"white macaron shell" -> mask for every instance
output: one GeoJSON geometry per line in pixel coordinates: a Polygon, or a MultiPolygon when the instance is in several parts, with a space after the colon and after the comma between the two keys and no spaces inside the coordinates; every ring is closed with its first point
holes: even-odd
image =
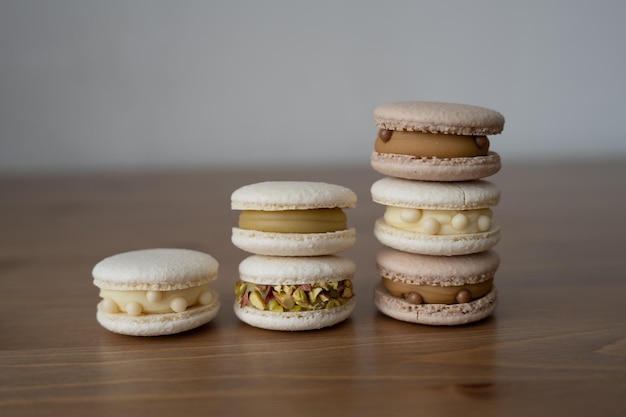
{"type": "Polygon", "coordinates": [[[328,309],[294,312],[281,312],[263,311],[250,307],[245,307],[241,308],[236,302],[234,306],[234,311],[237,317],[242,321],[252,326],[268,330],[289,331],[298,331],[315,330],[327,327],[332,326],[345,320],[351,315],[356,305],[356,301],[353,297],[344,305],[328,309]]]}
{"type": "Polygon", "coordinates": [[[352,208],[356,206],[357,197],[355,193],[346,187],[320,182],[294,181],[268,181],[244,186],[234,191],[231,196],[231,208],[235,210],[252,210],[273,211],[327,208],[352,208]]]}
{"type": "Polygon", "coordinates": [[[352,278],[356,271],[356,264],[349,259],[332,255],[311,257],[282,257],[254,255],[243,260],[239,266],[239,277],[244,281],[257,284],[279,285],[311,284],[316,282],[333,281],[339,281],[352,278]]]}
{"type": "Polygon", "coordinates": [[[93,269],[94,284],[102,289],[121,290],[153,290],[160,291],[184,289],[204,284],[216,279],[219,265],[212,256],[201,252],[185,249],[158,248],[134,251],[118,254],[107,258],[99,262],[93,269]]]}
{"type": "Polygon", "coordinates": [[[371,188],[371,195],[374,202],[390,206],[412,208],[452,210],[466,210],[492,207],[499,203],[500,195],[500,189],[494,184],[484,180],[479,180],[453,183],[441,182],[417,181],[391,177],[385,177],[375,182],[371,188]]]}

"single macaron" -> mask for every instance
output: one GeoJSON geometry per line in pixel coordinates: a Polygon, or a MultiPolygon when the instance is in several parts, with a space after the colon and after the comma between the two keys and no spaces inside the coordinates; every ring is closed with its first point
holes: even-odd
{"type": "Polygon", "coordinates": [[[241,210],[238,226],[232,229],[232,241],[234,245],[243,250],[254,254],[278,256],[314,256],[331,254],[345,250],[353,246],[356,239],[356,230],[347,226],[347,217],[343,209],[355,207],[357,198],[354,192],[342,186],[320,182],[290,181],[269,181],[244,186],[234,191],[231,197],[231,209],[241,210]]]}
{"type": "Polygon", "coordinates": [[[218,293],[208,287],[208,283],[216,279],[218,271],[218,262],[208,254],[186,249],[168,249],[160,248],[133,251],[119,254],[106,258],[95,265],[92,272],[95,286],[99,287],[101,300],[98,305],[97,320],[105,328],[116,333],[137,336],[152,336],[174,334],[192,329],[208,322],[217,315],[220,305],[218,293]]]}
{"type": "Polygon", "coordinates": [[[499,112],[482,107],[462,104],[435,102],[399,102],[381,105],[374,110],[374,122],[379,129],[371,159],[372,168],[385,175],[415,180],[434,181],[463,181],[483,178],[494,174],[500,170],[501,164],[499,155],[489,149],[490,143],[487,135],[494,135],[502,132],[505,120],[499,112]]]}
{"type": "Polygon", "coordinates": [[[386,247],[377,254],[377,266],[382,278],[380,284],[376,286],[374,294],[375,305],[384,314],[398,320],[420,324],[437,325],[458,325],[478,321],[492,314],[496,307],[497,294],[493,281],[499,265],[499,258],[495,251],[485,251],[480,253],[450,257],[431,256],[407,253],[386,247]]]}
{"type": "Polygon", "coordinates": [[[387,206],[383,217],[376,220],[373,233],[381,243],[389,247],[408,252],[429,255],[442,255],[449,256],[475,253],[492,248],[500,239],[500,227],[492,220],[493,214],[491,208],[499,203],[500,191],[494,184],[484,180],[457,182],[438,182],[416,181],[390,177],[385,177],[375,182],[371,188],[371,195],[374,202],[387,206]]]}
{"type": "Polygon", "coordinates": [[[318,329],[334,325],[348,318],[355,308],[355,298],[351,280],[355,273],[356,266],[351,260],[333,255],[310,257],[281,257],[258,255],[252,255],[241,262],[239,266],[240,279],[235,285],[235,298],[234,310],[237,317],[242,321],[252,326],[272,330],[295,331],[318,329]]]}

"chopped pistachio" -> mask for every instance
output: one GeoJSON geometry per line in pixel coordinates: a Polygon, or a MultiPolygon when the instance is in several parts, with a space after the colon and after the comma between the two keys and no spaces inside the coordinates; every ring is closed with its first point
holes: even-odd
{"type": "Polygon", "coordinates": [[[249,295],[249,302],[256,308],[260,310],[265,310],[266,306],[262,296],[261,295],[259,291],[252,291],[249,295]]]}
{"type": "Polygon", "coordinates": [[[276,299],[274,299],[270,301],[267,306],[268,308],[268,310],[276,312],[283,312],[284,310],[283,308],[276,299]]]}

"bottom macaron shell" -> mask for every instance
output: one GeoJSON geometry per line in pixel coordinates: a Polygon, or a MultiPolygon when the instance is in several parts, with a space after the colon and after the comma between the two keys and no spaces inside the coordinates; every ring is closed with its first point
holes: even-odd
{"type": "Polygon", "coordinates": [[[497,153],[491,152],[486,156],[451,158],[436,158],[418,157],[407,155],[373,152],[371,159],[371,165],[373,169],[380,173],[393,177],[415,180],[430,181],[462,181],[473,180],[488,177],[498,172],[501,167],[500,157],[497,153]]]}
{"type": "Polygon", "coordinates": [[[136,336],[155,336],[175,334],[193,329],[211,321],[218,313],[220,306],[219,296],[214,290],[210,290],[214,295],[212,304],[202,305],[192,307],[181,313],[148,314],[136,316],[132,316],[122,313],[107,313],[100,311],[97,312],[97,320],[103,327],[112,332],[125,335],[136,336]]]}
{"type": "Polygon", "coordinates": [[[470,254],[484,251],[489,249],[496,245],[500,238],[500,227],[492,223],[491,229],[485,232],[477,233],[453,235],[428,235],[402,230],[387,224],[383,217],[376,220],[374,228],[374,236],[384,245],[405,252],[427,255],[444,256],[450,256],[470,254]]]}
{"type": "Polygon", "coordinates": [[[255,327],[271,330],[290,331],[297,331],[314,330],[335,325],[345,320],[350,316],[354,309],[356,304],[355,300],[351,299],[344,305],[328,309],[297,312],[283,312],[263,311],[250,307],[240,307],[236,302],[234,306],[234,311],[237,317],[243,322],[255,327]]]}
{"type": "Polygon", "coordinates": [[[353,228],[334,232],[322,233],[279,233],[250,230],[234,227],[232,230],[232,241],[234,245],[243,250],[254,254],[274,256],[311,256],[328,255],[343,251],[350,248],[355,244],[356,238],[356,230],[353,228]]]}
{"type": "Polygon", "coordinates": [[[468,303],[454,304],[410,304],[406,300],[390,295],[380,283],[374,290],[374,301],[376,306],[380,312],[394,319],[412,323],[430,325],[460,325],[475,322],[483,319],[491,315],[495,310],[497,303],[497,292],[495,287],[485,296],[468,303]]]}

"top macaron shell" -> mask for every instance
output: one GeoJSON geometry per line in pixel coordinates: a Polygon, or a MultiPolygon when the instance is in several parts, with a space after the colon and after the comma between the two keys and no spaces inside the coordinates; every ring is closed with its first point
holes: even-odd
{"type": "MultiPolygon", "coordinates": [[[[324,209],[331,208],[352,208],[356,206],[357,196],[352,190],[342,186],[320,182],[294,181],[268,181],[244,186],[234,191],[231,196],[231,208],[237,210],[275,211],[324,209]]],[[[316,233],[286,233],[258,231],[233,227],[232,232],[232,241],[234,245],[243,250],[254,254],[276,256],[317,256],[328,255],[343,251],[352,247],[356,240],[356,231],[353,227],[332,232],[316,233]]]]}
{"type": "Polygon", "coordinates": [[[282,257],[253,255],[240,262],[239,271],[240,278],[244,281],[256,284],[275,285],[287,285],[310,284],[328,281],[338,281],[352,278],[356,271],[356,264],[349,259],[332,255],[311,257],[282,257]]]}
{"type": "MultiPolygon", "coordinates": [[[[462,104],[437,102],[398,102],[381,105],[374,110],[374,124],[381,129],[418,132],[447,135],[481,136],[498,134],[503,131],[505,119],[499,112],[482,107],[462,104]]],[[[445,182],[446,181],[465,181],[483,178],[493,175],[501,169],[500,156],[495,152],[489,151],[487,155],[445,158],[409,155],[400,153],[386,153],[373,151],[371,158],[371,165],[373,169],[385,175],[414,180],[445,182]]]]}
{"type": "Polygon", "coordinates": [[[500,199],[500,190],[496,185],[488,181],[480,180],[461,182],[438,182],[416,181],[391,177],[385,177],[375,182],[371,187],[371,195],[374,202],[385,205],[398,207],[443,210],[463,210],[485,208],[496,206],[500,199]]]}
{"type": "Polygon", "coordinates": [[[342,186],[320,182],[292,181],[268,181],[244,186],[234,191],[231,197],[231,208],[235,210],[256,210],[271,211],[317,209],[322,208],[354,208],[357,200],[356,194],[348,188],[342,186]]]}
{"type": "Polygon", "coordinates": [[[216,279],[218,271],[218,262],[211,256],[201,252],[185,249],[156,248],[140,250],[122,253],[104,259],[94,266],[92,273],[95,285],[100,288],[114,290],[143,290],[162,291],[183,289],[202,285],[216,279]]]}
{"type": "Polygon", "coordinates": [[[376,127],[392,130],[417,131],[421,132],[464,135],[483,135],[498,134],[502,132],[505,121],[504,117],[498,112],[484,107],[462,104],[438,102],[400,102],[381,105],[374,110],[374,119],[376,127]]]}

